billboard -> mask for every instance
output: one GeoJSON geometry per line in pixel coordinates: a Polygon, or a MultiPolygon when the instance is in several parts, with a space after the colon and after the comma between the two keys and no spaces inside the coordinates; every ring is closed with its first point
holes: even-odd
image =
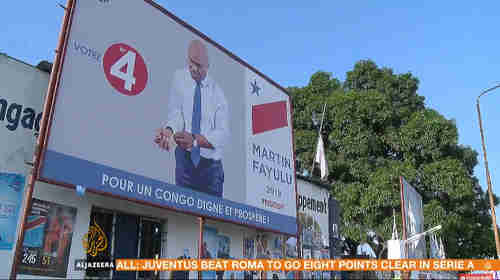
{"type": "MultiPolygon", "coordinates": [[[[404,207],[404,217],[405,221],[407,239],[417,234],[424,232],[424,222],[422,198],[421,196],[405,179],[401,177],[402,191],[404,207]]],[[[425,236],[412,242],[409,242],[407,248],[407,258],[415,258],[422,259],[427,257],[425,236]]]]}
{"type": "Polygon", "coordinates": [[[94,191],[204,217],[213,218],[292,235],[296,234],[296,200],[291,108],[290,98],[283,89],[229,52],[151,1],[74,1],[58,84],[55,99],[39,172],[39,179],[59,184],[80,185],[94,191]]]}
{"type": "Polygon", "coordinates": [[[329,234],[329,192],[325,189],[303,180],[298,180],[298,187],[299,221],[302,231],[302,247],[305,249],[313,250],[313,254],[319,254],[320,250],[329,246],[330,241],[329,234]]]}

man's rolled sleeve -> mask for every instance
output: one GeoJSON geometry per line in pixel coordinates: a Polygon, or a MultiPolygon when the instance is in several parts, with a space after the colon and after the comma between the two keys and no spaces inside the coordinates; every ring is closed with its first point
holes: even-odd
{"type": "Polygon", "coordinates": [[[182,122],[181,117],[182,115],[181,110],[176,109],[172,111],[169,111],[167,119],[167,121],[165,124],[164,128],[171,128],[173,131],[174,132],[182,131],[183,128],[181,124],[183,121],[182,122]]]}
{"type": "Polygon", "coordinates": [[[205,136],[207,140],[214,148],[216,150],[222,149],[226,143],[227,139],[229,138],[228,119],[228,108],[227,103],[222,92],[220,90],[217,99],[217,109],[214,118],[214,128],[209,130],[205,136]]]}
{"type": "Polygon", "coordinates": [[[183,118],[182,101],[183,96],[179,94],[178,84],[179,80],[178,73],[175,73],[173,78],[172,85],[168,94],[167,111],[167,121],[164,128],[169,127],[175,132],[183,130],[184,120],[183,118]]]}

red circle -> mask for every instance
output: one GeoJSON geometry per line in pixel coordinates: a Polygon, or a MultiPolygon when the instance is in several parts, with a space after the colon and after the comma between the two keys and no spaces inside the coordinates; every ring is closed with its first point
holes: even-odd
{"type": "MultiPolygon", "coordinates": [[[[129,96],[134,96],[142,92],[146,86],[148,75],[147,69],[143,58],[135,49],[124,43],[118,43],[110,46],[106,51],[103,57],[103,70],[108,81],[114,89],[123,94],[129,96]],[[135,54],[135,63],[133,71],[133,77],[136,81],[131,82],[127,85],[125,80],[111,73],[111,68],[121,59],[133,57],[130,54],[135,54]]],[[[131,75],[125,71],[129,69],[129,64],[124,64],[118,71],[122,72],[122,75],[131,75]]]]}

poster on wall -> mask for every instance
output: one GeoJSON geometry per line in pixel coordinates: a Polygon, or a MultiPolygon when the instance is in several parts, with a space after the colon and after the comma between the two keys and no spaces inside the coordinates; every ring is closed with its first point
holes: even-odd
{"type": "Polygon", "coordinates": [[[245,237],[243,240],[243,257],[247,259],[253,259],[254,257],[255,246],[255,242],[253,238],[251,237],[245,237]]]}
{"type": "Polygon", "coordinates": [[[19,274],[66,278],[70,250],[77,210],[76,208],[36,199],[33,199],[26,226],[23,247],[23,252],[20,256],[18,271],[19,274]]]}
{"type": "Polygon", "coordinates": [[[25,178],[22,174],[0,172],[0,250],[11,250],[15,242],[15,238],[16,234],[18,217],[21,206],[25,182],[25,178]]]}
{"type": "MultiPolygon", "coordinates": [[[[234,258],[230,256],[231,240],[228,236],[219,233],[217,229],[212,227],[206,226],[203,230],[203,238],[202,251],[201,258],[208,259],[231,259],[234,258]]],[[[230,274],[235,275],[236,272],[220,271],[202,271],[202,279],[221,279],[226,273],[226,275],[230,274]]]]}
{"type": "Polygon", "coordinates": [[[256,240],[256,258],[261,259],[269,258],[271,257],[270,255],[269,246],[267,236],[263,235],[257,235],[256,240]]]}
{"type": "Polygon", "coordinates": [[[294,152],[293,148],[291,104],[290,98],[282,87],[261,74],[226,50],[171,14],[146,1],[74,1],[74,7],[60,74],[60,83],[56,90],[53,117],[50,123],[39,177],[60,184],[82,185],[88,190],[202,216],[293,235],[297,234],[294,152]],[[82,55],[82,49],[92,50],[93,56],[82,55]],[[140,21],[123,21],[122,18],[140,18],[140,21]],[[146,30],[149,32],[130,32],[130,30],[146,30]]]}

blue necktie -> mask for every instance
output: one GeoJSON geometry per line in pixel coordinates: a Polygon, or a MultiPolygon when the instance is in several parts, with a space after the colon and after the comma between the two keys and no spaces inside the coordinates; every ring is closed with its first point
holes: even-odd
{"type": "MultiPolygon", "coordinates": [[[[200,82],[197,82],[195,89],[193,104],[192,126],[191,130],[192,134],[200,134],[201,112],[201,93],[200,82]]],[[[199,163],[200,159],[200,147],[197,145],[195,148],[193,145],[191,152],[191,159],[195,167],[197,167],[199,163]]]]}

